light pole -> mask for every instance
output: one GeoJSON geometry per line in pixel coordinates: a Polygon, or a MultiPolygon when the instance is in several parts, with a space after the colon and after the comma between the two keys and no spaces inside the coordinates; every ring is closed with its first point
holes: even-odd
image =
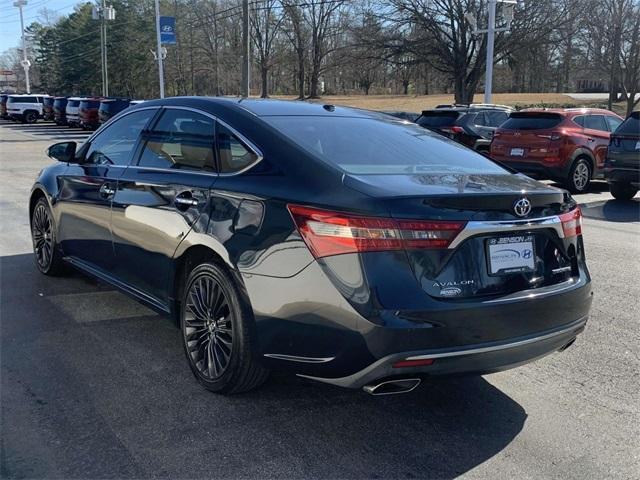
{"type": "Polygon", "coordinates": [[[93,7],[92,15],[93,19],[101,21],[100,31],[101,49],[102,93],[103,97],[108,97],[109,92],[108,79],[108,71],[107,50],[106,41],[107,35],[106,20],[115,20],[115,10],[112,6],[107,7],[105,1],[106,0],[101,0],[101,5],[93,7]]]}
{"type": "Polygon", "coordinates": [[[27,0],[17,0],[12,4],[19,9],[21,27],[22,41],[23,59],[21,62],[21,64],[24,69],[25,73],[26,93],[30,93],[30,83],[29,74],[30,62],[27,58],[26,41],[24,29],[23,12],[23,7],[27,4],[27,0]]]}
{"type": "Polygon", "coordinates": [[[494,56],[495,32],[509,32],[513,18],[513,7],[517,4],[517,0],[488,0],[488,29],[477,30],[477,22],[473,14],[467,13],[465,17],[472,27],[474,35],[487,34],[486,65],[485,80],[484,103],[492,103],[492,97],[493,62],[494,56]],[[496,6],[498,2],[505,4],[503,8],[503,16],[506,26],[497,29],[495,23],[496,17],[496,6]]]}
{"type": "Polygon", "coordinates": [[[250,94],[250,33],[249,10],[248,0],[243,0],[242,5],[242,31],[243,35],[242,42],[243,53],[242,74],[242,80],[241,91],[242,97],[248,98],[250,94]]]}
{"type": "Polygon", "coordinates": [[[160,0],[156,0],[156,33],[157,51],[158,53],[156,58],[158,59],[158,76],[160,80],[160,98],[164,98],[164,66],[162,63],[162,42],[160,38],[160,0]]]}

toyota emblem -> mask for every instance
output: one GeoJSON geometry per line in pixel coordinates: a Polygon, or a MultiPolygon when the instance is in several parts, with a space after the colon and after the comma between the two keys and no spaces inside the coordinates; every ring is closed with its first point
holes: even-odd
{"type": "Polygon", "coordinates": [[[514,213],[519,217],[525,217],[530,213],[532,208],[531,203],[528,199],[523,197],[516,201],[513,207],[514,213]]]}

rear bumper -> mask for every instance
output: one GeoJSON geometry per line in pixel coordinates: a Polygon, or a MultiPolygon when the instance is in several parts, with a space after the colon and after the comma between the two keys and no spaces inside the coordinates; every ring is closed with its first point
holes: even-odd
{"type": "Polygon", "coordinates": [[[522,365],[564,348],[574,341],[577,336],[584,330],[587,320],[587,316],[561,327],[525,337],[512,339],[507,342],[499,342],[476,345],[472,347],[414,351],[405,352],[389,355],[373,363],[367,367],[351,375],[337,378],[326,378],[303,375],[299,376],[346,388],[360,388],[368,384],[388,378],[416,376],[431,376],[461,374],[483,374],[497,372],[522,365]],[[394,363],[404,360],[426,360],[433,360],[433,364],[427,366],[394,368],[394,363]]]}
{"type": "Polygon", "coordinates": [[[492,156],[494,159],[519,172],[543,178],[559,180],[564,180],[569,176],[570,162],[560,164],[551,166],[541,162],[524,162],[514,161],[509,158],[496,156],[492,156]]]}
{"type": "Polygon", "coordinates": [[[621,168],[607,169],[604,171],[607,182],[612,183],[621,183],[630,184],[634,186],[640,186],[640,167],[638,168],[621,168]]]}

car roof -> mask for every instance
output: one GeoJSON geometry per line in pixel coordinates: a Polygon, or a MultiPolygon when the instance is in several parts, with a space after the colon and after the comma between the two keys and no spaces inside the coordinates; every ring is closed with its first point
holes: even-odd
{"type": "Polygon", "coordinates": [[[550,113],[556,113],[564,115],[569,115],[600,114],[610,114],[617,115],[611,111],[606,109],[596,108],[529,108],[518,111],[524,113],[530,112],[537,113],[541,113],[545,112],[550,113]]]}
{"type": "Polygon", "coordinates": [[[382,113],[349,107],[295,100],[261,99],[242,99],[235,97],[171,97],[166,99],[145,101],[144,108],[161,105],[186,106],[208,110],[222,109],[234,111],[238,113],[249,113],[257,117],[268,116],[318,116],[380,118],[382,113]]]}
{"type": "Polygon", "coordinates": [[[479,113],[487,111],[496,111],[500,112],[509,113],[516,110],[509,107],[493,105],[483,105],[481,106],[475,105],[471,106],[463,106],[441,107],[437,107],[433,109],[422,110],[422,115],[443,112],[475,113],[479,113]]]}

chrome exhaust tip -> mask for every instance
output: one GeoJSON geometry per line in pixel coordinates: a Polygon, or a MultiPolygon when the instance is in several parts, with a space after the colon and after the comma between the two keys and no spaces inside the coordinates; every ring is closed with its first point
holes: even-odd
{"type": "Polygon", "coordinates": [[[397,379],[385,381],[377,384],[365,385],[362,389],[367,393],[373,395],[390,395],[394,394],[407,393],[412,391],[421,383],[421,379],[417,378],[407,378],[405,379],[397,379]]]}

